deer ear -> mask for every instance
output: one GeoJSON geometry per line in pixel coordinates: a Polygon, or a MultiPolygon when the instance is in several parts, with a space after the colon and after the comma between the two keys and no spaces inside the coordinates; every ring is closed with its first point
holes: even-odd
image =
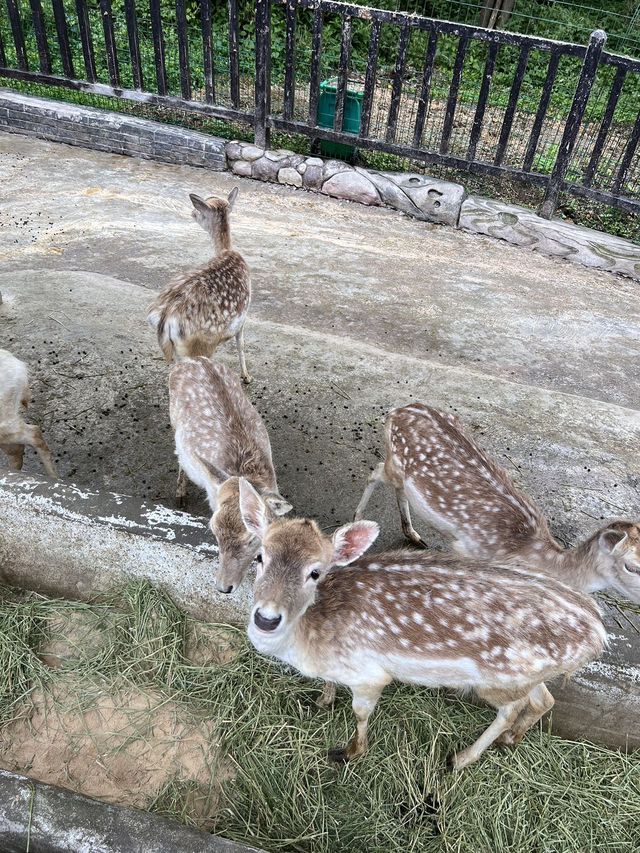
{"type": "Polygon", "coordinates": [[[218,487],[229,478],[229,475],[224,471],[203,458],[198,454],[196,454],[198,460],[213,479],[218,487]]]}
{"type": "Polygon", "coordinates": [[[233,208],[239,191],[239,187],[235,186],[231,191],[228,196],[227,202],[231,211],[233,208]]]}
{"type": "Polygon", "coordinates": [[[376,522],[364,520],[347,524],[335,531],[332,538],[334,549],[332,565],[343,566],[353,562],[357,559],[372,545],[379,533],[379,528],[376,522]]]}
{"type": "Polygon", "coordinates": [[[600,548],[607,553],[613,554],[618,553],[622,550],[624,544],[628,538],[626,532],[619,530],[610,528],[602,532],[599,539],[600,548]]]}
{"type": "Polygon", "coordinates": [[[278,516],[282,516],[291,511],[293,507],[280,495],[269,495],[264,498],[265,502],[274,515],[278,516]]]}
{"type": "Polygon", "coordinates": [[[239,481],[240,500],[240,510],[243,522],[247,530],[261,541],[263,540],[269,525],[269,514],[267,506],[261,497],[253,487],[246,479],[241,477],[239,481]]]}
{"type": "Polygon", "coordinates": [[[204,200],[195,194],[190,194],[190,199],[195,209],[204,214],[211,213],[211,209],[204,200]]]}

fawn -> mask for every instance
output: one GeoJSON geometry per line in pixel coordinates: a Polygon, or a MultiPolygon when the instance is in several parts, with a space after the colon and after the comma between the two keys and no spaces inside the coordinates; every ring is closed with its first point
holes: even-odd
{"type": "Polygon", "coordinates": [[[245,476],[263,496],[271,515],[283,515],[292,508],[279,493],[273,463],[268,433],[258,412],[248,400],[235,374],[224,365],[212,363],[206,356],[179,361],[171,371],[169,379],[170,416],[180,468],[177,491],[178,504],[182,505],[186,496],[186,476],[206,491],[212,514],[210,527],[218,542],[220,564],[216,579],[216,587],[220,592],[231,593],[242,581],[250,564],[259,553],[261,543],[246,530],[240,515],[238,476],[245,476]]]}
{"type": "Polygon", "coordinates": [[[0,448],[7,454],[12,469],[18,471],[22,469],[24,458],[25,444],[34,447],[40,458],[48,476],[56,479],[58,475],[52,457],[52,455],[39,426],[26,423],[23,416],[31,399],[31,394],[28,382],[28,370],[27,365],[7,351],[0,349],[0,448]]]}
{"type": "Polygon", "coordinates": [[[459,770],[475,761],[494,741],[514,745],[555,703],[543,681],[573,672],[600,655],[607,639],[597,606],[590,597],[559,582],[512,568],[492,566],[479,561],[407,551],[375,555],[349,566],[365,552],[379,534],[376,523],[362,520],[341,527],[329,539],[311,519],[272,519],[266,503],[246,479],[240,479],[241,516],[249,532],[262,542],[262,563],[257,572],[248,635],[256,649],[292,665],[304,675],[340,683],[351,688],[357,728],[347,747],[331,751],[332,758],[347,760],[360,755],[367,749],[367,723],[385,686],[393,680],[432,687],[472,689],[498,712],[495,720],[471,746],[453,756],[452,765],[459,770]]]}
{"type": "Polygon", "coordinates": [[[412,542],[425,544],[411,524],[409,504],[440,532],[453,540],[453,549],[461,556],[494,560],[507,565],[525,564],[530,570],[544,573],[585,592],[592,592],[610,587],[636,603],[640,603],[640,524],[623,520],[611,521],[575,547],[565,549],[553,538],[543,515],[531,498],[515,486],[506,471],[480,448],[453,414],[441,412],[421,402],[389,411],[385,420],[386,459],[372,473],[354,517],[360,519],[378,482],[389,482],[395,489],[404,533],[412,542]]]}
{"type": "Polygon", "coordinates": [[[244,324],[251,300],[250,276],[248,266],[240,254],[231,248],[229,217],[239,191],[236,186],[226,200],[213,197],[204,200],[194,194],[190,194],[194,219],[212,237],[216,254],[206,265],[194,271],[185,273],[162,290],[149,308],[147,320],[156,330],[160,346],[168,364],[176,358],[201,355],[211,356],[220,344],[235,336],[242,379],[247,385],[251,380],[246,364],[244,349],[244,324]]]}

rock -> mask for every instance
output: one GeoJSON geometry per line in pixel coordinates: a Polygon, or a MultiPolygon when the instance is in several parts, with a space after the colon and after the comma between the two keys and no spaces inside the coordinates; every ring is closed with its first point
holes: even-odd
{"type": "Polygon", "coordinates": [[[295,168],[281,168],[278,174],[278,182],[282,184],[300,187],[302,186],[302,177],[295,168]]]}
{"type": "Polygon", "coordinates": [[[290,155],[289,159],[292,167],[296,167],[301,164],[305,161],[304,155],[294,153],[290,155]]]}
{"type": "Polygon", "coordinates": [[[378,190],[384,203],[418,219],[456,226],[459,218],[461,206],[466,194],[463,186],[456,183],[436,180],[427,175],[404,173],[367,172],[366,170],[358,169],[362,174],[366,174],[378,190]]]}
{"type": "Polygon", "coordinates": [[[324,165],[324,161],[318,157],[306,157],[306,164],[309,166],[317,166],[321,167],[324,165]]]}
{"type": "Polygon", "coordinates": [[[265,154],[264,149],[262,149],[250,144],[242,144],[242,159],[249,161],[254,161],[261,157],[265,154]]]}
{"type": "Polygon", "coordinates": [[[238,160],[242,158],[242,145],[237,141],[233,141],[226,144],[225,148],[225,152],[228,159],[233,161],[238,160]]]}
{"type": "Polygon", "coordinates": [[[324,180],[323,176],[322,167],[317,165],[310,165],[307,159],[307,167],[303,176],[303,186],[308,189],[317,190],[321,189],[324,180]]]}
{"type": "Polygon", "coordinates": [[[322,187],[322,192],[332,196],[358,202],[369,205],[381,205],[380,197],[376,188],[365,175],[354,170],[336,172],[330,179],[325,181],[322,187]]]}
{"type": "Polygon", "coordinates": [[[463,202],[458,227],[466,230],[499,238],[520,246],[524,246],[542,253],[561,257],[588,266],[625,274],[640,280],[640,247],[624,239],[555,219],[547,220],[540,217],[532,210],[480,197],[470,197],[463,202]]]}
{"type": "Polygon", "coordinates": [[[291,151],[283,149],[278,149],[276,150],[266,150],[264,156],[273,161],[280,161],[285,159],[289,159],[293,156],[296,156],[291,151]]]}
{"type": "MultiPolygon", "coordinates": [[[[351,171],[352,167],[343,162],[335,160],[329,160],[323,164],[323,173],[325,180],[330,179],[335,173],[346,171],[351,171]]],[[[306,163],[310,163],[308,159],[306,163]]]]}
{"type": "Polygon", "coordinates": [[[296,168],[300,175],[304,175],[307,168],[307,163],[305,162],[301,162],[303,163],[298,164],[296,168]]]}
{"type": "Polygon", "coordinates": [[[276,181],[279,169],[281,168],[280,164],[265,157],[262,157],[252,162],[252,177],[264,181],[276,181]]]}
{"type": "Polygon", "coordinates": [[[252,177],[252,163],[242,160],[238,160],[232,164],[232,172],[239,176],[248,177],[252,177]]]}

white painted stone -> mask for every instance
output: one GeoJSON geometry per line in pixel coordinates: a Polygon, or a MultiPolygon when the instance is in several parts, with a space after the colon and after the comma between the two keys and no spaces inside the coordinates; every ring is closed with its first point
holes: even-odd
{"type": "Polygon", "coordinates": [[[298,187],[302,187],[302,177],[295,168],[281,168],[278,174],[278,182],[282,184],[298,187]]]}

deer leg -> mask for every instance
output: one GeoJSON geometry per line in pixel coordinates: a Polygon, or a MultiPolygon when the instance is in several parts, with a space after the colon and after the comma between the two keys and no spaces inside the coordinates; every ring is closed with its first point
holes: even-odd
{"type": "Polygon", "coordinates": [[[346,762],[364,754],[368,746],[367,733],[369,719],[376,705],[385,686],[390,682],[389,678],[382,683],[361,685],[352,688],[353,699],[352,706],[356,720],[356,731],[345,747],[334,748],[329,751],[330,760],[346,762]]]}
{"type": "Polygon", "coordinates": [[[429,548],[427,544],[413,527],[410,515],[409,503],[403,488],[398,486],[396,489],[396,496],[401,519],[402,532],[408,540],[425,548],[429,548]]]}
{"type": "Polygon", "coordinates": [[[527,706],[523,709],[510,729],[501,734],[496,742],[503,745],[514,746],[520,742],[528,730],[539,721],[544,714],[551,710],[555,702],[553,696],[542,682],[529,693],[527,706]]]}
{"type": "Polygon", "coordinates": [[[176,489],[176,505],[181,509],[185,507],[187,502],[187,493],[188,479],[182,467],[179,467],[176,489]]]}
{"type": "Polygon", "coordinates": [[[316,701],[317,705],[322,708],[329,708],[334,704],[336,695],[336,683],[328,681],[324,685],[321,695],[316,701]]]}
{"type": "Polygon", "coordinates": [[[1,443],[0,448],[8,455],[10,469],[14,471],[19,471],[22,469],[24,460],[25,445],[17,443],[1,443]]]}
{"type": "Polygon", "coordinates": [[[354,521],[360,520],[364,517],[364,513],[367,506],[379,482],[386,482],[386,477],[384,471],[385,462],[380,462],[370,474],[363,494],[355,512],[354,521]]]}
{"type": "Polygon", "coordinates": [[[521,711],[528,703],[529,699],[528,695],[524,697],[499,707],[496,718],[493,722],[473,744],[464,750],[453,755],[451,762],[452,768],[458,770],[463,768],[477,761],[484,751],[501,735],[512,727],[521,711]]]}
{"type": "Polygon", "coordinates": [[[25,442],[34,447],[43,465],[48,476],[54,479],[58,478],[57,470],[53,461],[51,450],[44,439],[40,426],[26,424],[25,442]]]}
{"type": "Polygon", "coordinates": [[[244,324],[237,333],[235,337],[237,350],[239,359],[241,376],[242,380],[245,384],[249,384],[252,380],[252,379],[248,372],[246,362],[244,348],[244,324]]]}

